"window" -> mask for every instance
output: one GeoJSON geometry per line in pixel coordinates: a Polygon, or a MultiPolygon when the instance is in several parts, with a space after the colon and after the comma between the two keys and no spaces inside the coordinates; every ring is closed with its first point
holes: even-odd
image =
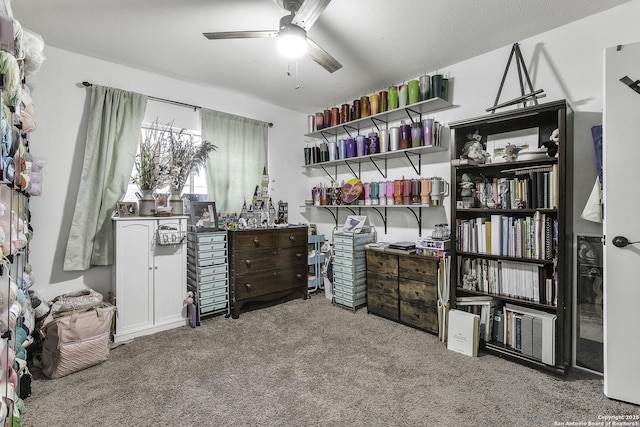
{"type": "MultiPolygon", "coordinates": [[[[185,186],[182,191],[183,194],[187,193],[194,194],[207,194],[207,186],[205,174],[205,170],[201,169],[198,173],[192,174],[189,177],[185,186]]],[[[138,201],[136,194],[139,190],[138,186],[134,182],[130,182],[125,195],[122,200],[126,202],[129,201],[138,201]]],[[[183,130],[182,133],[187,135],[192,138],[194,144],[199,144],[201,141],[201,135],[199,131],[191,130],[183,130]]],[[[141,129],[141,136],[143,139],[149,130],[151,125],[150,123],[144,123],[141,129]]],[[[160,195],[164,195],[169,193],[169,187],[168,185],[155,191],[160,195]]],[[[174,126],[171,128],[178,133],[182,129],[174,126]]],[[[135,165],[130,176],[133,177],[135,172],[135,165]]]]}

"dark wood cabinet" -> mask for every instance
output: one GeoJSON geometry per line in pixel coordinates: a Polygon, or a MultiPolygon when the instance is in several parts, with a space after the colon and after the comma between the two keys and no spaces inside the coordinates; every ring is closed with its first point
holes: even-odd
{"type": "Polygon", "coordinates": [[[232,299],[232,318],[238,318],[243,305],[251,302],[275,300],[286,296],[294,292],[300,292],[303,299],[307,299],[307,237],[308,231],[307,227],[292,227],[288,228],[259,229],[251,230],[229,231],[230,275],[230,280],[232,299]]]}
{"type": "Polygon", "coordinates": [[[367,301],[368,312],[411,326],[433,333],[438,333],[437,297],[438,258],[411,254],[402,254],[375,249],[367,249],[367,301]]]}

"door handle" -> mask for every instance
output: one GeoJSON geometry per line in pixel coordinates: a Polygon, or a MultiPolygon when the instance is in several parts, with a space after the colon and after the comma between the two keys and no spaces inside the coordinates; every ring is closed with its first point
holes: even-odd
{"type": "Polygon", "coordinates": [[[635,244],[640,243],[640,241],[630,242],[626,237],[622,236],[617,236],[612,239],[612,241],[613,245],[620,248],[623,248],[631,244],[635,244]]]}

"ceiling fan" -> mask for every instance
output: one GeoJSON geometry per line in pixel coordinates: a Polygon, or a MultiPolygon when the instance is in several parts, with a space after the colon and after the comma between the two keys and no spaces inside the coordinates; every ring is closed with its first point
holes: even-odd
{"type": "Polygon", "coordinates": [[[307,32],[319,17],[331,0],[276,0],[276,2],[291,13],[281,18],[278,30],[247,31],[215,32],[203,33],[205,37],[212,40],[219,39],[260,38],[267,38],[274,37],[278,39],[278,50],[284,55],[290,57],[298,57],[306,53],[313,60],[331,73],[343,67],[339,62],[307,36],[307,32]]]}

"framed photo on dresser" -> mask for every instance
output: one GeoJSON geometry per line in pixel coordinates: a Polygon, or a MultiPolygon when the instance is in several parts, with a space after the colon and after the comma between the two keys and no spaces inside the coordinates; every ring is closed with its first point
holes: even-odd
{"type": "Polygon", "coordinates": [[[218,231],[218,226],[217,215],[215,202],[207,201],[205,202],[191,202],[190,206],[191,214],[191,221],[197,232],[201,232],[218,231]]]}

